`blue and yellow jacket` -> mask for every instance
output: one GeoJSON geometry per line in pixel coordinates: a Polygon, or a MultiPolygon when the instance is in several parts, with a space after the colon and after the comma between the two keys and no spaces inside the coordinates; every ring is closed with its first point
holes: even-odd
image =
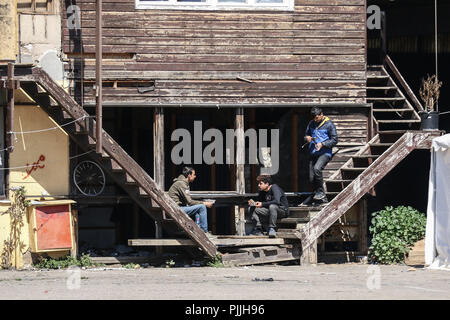
{"type": "Polygon", "coordinates": [[[305,135],[305,142],[306,140],[306,136],[311,136],[313,139],[309,146],[310,154],[314,156],[319,156],[323,154],[327,154],[331,159],[332,155],[332,148],[338,143],[338,138],[336,128],[332,121],[327,117],[325,116],[321,123],[317,123],[313,120],[310,121],[307,127],[305,135]],[[318,152],[315,148],[315,144],[319,143],[320,141],[323,146],[318,152]]]}

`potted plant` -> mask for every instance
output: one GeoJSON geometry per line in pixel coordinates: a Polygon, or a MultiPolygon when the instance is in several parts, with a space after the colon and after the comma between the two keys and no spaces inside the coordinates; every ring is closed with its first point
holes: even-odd
{"type": "Polygon", "coordinates": [[[437,130],[439,123],[439,114],[435,107],[438,101],[440,93],[440,87],[442,86],[442,82],[437,79],[436,74],[430,77],[429,74],[426,80],[422,79],[422,85],[420,89],[420,96],[423,101],[425,105],[425,110],[418,113],[421,118],[421,130],[437,130]]]}

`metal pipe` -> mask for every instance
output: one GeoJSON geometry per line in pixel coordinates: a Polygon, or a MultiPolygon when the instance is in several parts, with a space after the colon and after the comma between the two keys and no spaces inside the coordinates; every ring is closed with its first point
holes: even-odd
{"type": "Polygon", "coordinates": [[[13,137],[12,137],[14,129],[14,63],[8,63],[7,72],[7,108],[6,135],[7,133],[6,140],[6,144],[9,149],[9,153],[13,152],[14,147],[13,146],[13,137]]]}
{"type": "Polygon", "coordinates": [[[96,25],[96,153],[102,153],[102,0],[97,0],[96,13],[97,24],[96,25]]]}
{"type": "MultiPolygon", "coordinates": [[[[437,11],[437,0],[435,0],[435,68],[436,80],[437,82],[439,78],[438,75],[438,29],[437,22],[438,24],[437,11]]],[[[438,102],[437,100],[436,103],[436,110],[438,113],[438,106],[439,108],[438,102]]]]}

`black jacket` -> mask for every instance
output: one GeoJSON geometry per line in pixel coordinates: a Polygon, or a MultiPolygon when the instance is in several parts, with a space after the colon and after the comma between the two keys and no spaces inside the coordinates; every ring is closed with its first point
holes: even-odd
{"type": "Polygon", "coordinates": [[[271,204],[275,204],[279,206],[281,208],[287,211],[288,211],[289,207],[289,204],[286,196],[283,190],[276,184],[272,184],[270,189],[266,192],[262,191],[259,192],[258,201],[262,202],[262,206],[266,208],[268,208],[271,204]]]}

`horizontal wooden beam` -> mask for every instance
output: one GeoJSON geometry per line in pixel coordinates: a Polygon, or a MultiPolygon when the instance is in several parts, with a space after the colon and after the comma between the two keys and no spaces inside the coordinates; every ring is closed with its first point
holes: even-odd
{"type": "Polygon", "coordinates": [[[196,244],[193,240],[189,239],[129,239],[128,241],[128,245],[131,246],[195,246],[196,244]]]}
{"type": "MultiPolygon", "coordinates": [[[[223,247],[253,246],[262,245],[281,245],[285,244],[284,239],[280,238],[256,237],[243,237],[239,238],[219,238],[211,240],[216,246],[223,247]]],[[[129,246],[195,246],[196,244],[190,239],[131,239],[127,241],[129,246]]]]}

